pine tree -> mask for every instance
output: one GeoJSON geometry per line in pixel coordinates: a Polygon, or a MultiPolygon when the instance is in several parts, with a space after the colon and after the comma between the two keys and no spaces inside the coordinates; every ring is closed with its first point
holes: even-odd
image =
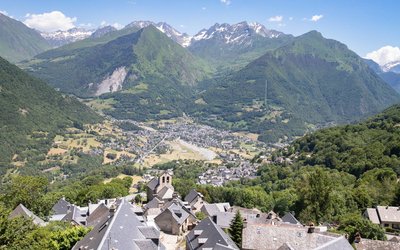
{"type": "Polygon", "coordinates": [[[236,214],[230,225],[230,228],[228,229],[229,233],[230,234],[232,239],[237,245],[237,246],[241,247],[242,241],[243,222],[243,220],[239,210],[236,213],[236,214]]]}

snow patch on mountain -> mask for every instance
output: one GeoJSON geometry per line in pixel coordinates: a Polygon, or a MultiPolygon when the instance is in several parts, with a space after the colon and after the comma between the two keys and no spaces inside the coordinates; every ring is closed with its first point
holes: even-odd
{"type": "Polygon", "coordinates": [[[88,30],[81,28],[73,28],[66,31],[61,31],[61,30],[53,32],[41,32],[42,37],[46,39],[49,43],[51,45],[54,47],[58,47],[87,38],[87,37],[91,36],[94,31],[95,30],[88,30]]]}
{"type": "Polygon", "coordinates": [[[398,47],[389,46],[385,46],[375,51],[373,51],[367,54],[365,58],[370,59],[374,61],[378,64],[379,64],[382,70],[382,71],[387,72],[391,71],[396,73],[400,73],[400,48],[398,47]]]}
{"type": "Polygon", "coordinates": [[[217,23],[208,29],[203,29],[192,38],[192,43],[198,41],[211,39],[213,38],[222,40],[225,44],[251,44],[251,38],[257,35],[268,38],[277,38],[284,34],[278,31],[273,30],[269,30],[262,25],[258,23],[253,23],[241,22],[236,24],[232,25],[226,23],[222,24],[217,23]]]}
{"type": "Polygon", "coordinates": [[[156,28],[165,34],[174,41],[181,45],[181,46],[186,47],[190,45],[191,38],[188,34],[179,32],[179,31],[174,28],[170,25],[164,22],[155,23],[151,21],[135,21],[124,27],[126,28],[130,28],[135,27],[140,29],[148,26],[151,25],[155,26],[156,28]]]}

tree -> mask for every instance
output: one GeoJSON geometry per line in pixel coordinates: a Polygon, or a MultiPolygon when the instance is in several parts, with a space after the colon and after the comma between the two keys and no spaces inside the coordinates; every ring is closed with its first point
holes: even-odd
{"type": "Polygon", "coordinates": [[[232,239],[237,245],[237,246],[241,247],[242,241],[243,222],[243,220],[239,210],[238,210],[235,215],[235,216],[230,225],[230,227],[228,230],[229,234],[230,234],[232,239]]]}
{"type": "Polygon", "coordinates": [[[347,233],[349,236],[349,242],[353,244],[355,237],[356,233],[360,233],[361,237],[364,238],[378,240],[386,240],[385,231],[378,225],[373,224],[370,220],[363,218],[360,214],[356,213],[353,213],[342,216],[340,219],[340,224],[337,230],[347,233]]]}
{"type": "Polygon", "coordinates": [[[322,169],[318,167],[310,173],[306,175],[303,186],[300,190],[300,194],[303,205],[303,208],[301,214],[301,218],[305,221],[313,221],[320,224],[322,218],[328,218],[331,207],[332,201],[331,193],[332,189],[332,183],[327,172],[322,169]]]}
{"type": "Polygon", "coordinates": [[[48,181],[45,177],[22,176],[15,176],[4,186],[3,191],[4,195],[2,199],[4,203],[9,209],[13,209],[20,204],[22,204],[36,214],[41,215],[46,215],[47,211],[43,211],[43,208],[49,206],[44,206],[43,201],[43,197],[47,190],[48,186],[48,181]]]}
{"type": "Polygon", "coordinates": [[[141,204],[142,202],[142,196],[139,194],[137,194],[134,199],[135,203],[137,204],[141,204]]]}
{"type": "Polygon", "coordinates": [[[201,221],[202,220],[206,218],[207,217],[204,213],[200,211],[201,212],[196,212],[195,215],[197,219],[201,221]]]}

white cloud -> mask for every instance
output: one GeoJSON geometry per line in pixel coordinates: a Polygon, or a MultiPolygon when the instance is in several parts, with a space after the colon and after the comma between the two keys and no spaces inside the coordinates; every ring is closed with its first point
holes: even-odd
{"type": "Polygon", "coordinates": [[[293,17],[289,17],[289,21],[292,21],[294,18],[293,17]]]}
{"type": "Polygon", "coordinates": [[[119,30],[120,28],[121,30],[124,26],[121,24],[116,22],[116,23],[111,24],[106,21],[103,20],[100,24],[100,27],[111,26],[119,30]]]}
{"type": "Polygon", "coordinates": [[[53,11],[48,13],[38,14],[26,14],[24,24],[31,28],[36,29],[40,31],[50,32],[60,30],[67,30],[75,27],[75,22],[77,21],[77,17],[68,17],[59,11],[53,11]]]}
{"type": "Polygon", "coordinates": [[[231,0],[220,0],[220,2],[226,5],[230,5],[231,4],[231,0]]]}
{"type": "Polygon", "coordinates": [[[321,15],[315,15],[311,17],[310,21],[316,22],[323,18],[323,17],[322,13],[321,15]]]}
{"type": "Polygon", "coordinates": [[[386,64],[391,62],[400,61],[400,48],[398,47],[389,46],[385,46],[375,51],[373,51],[369,53],[365,56],[365,58],[374,60],[377,63],[382,66],[386,64]]]}
{"type": "Polygon", "coordinates": [[[123,28],[124,26],[121,24],[116,22],[116,23],[111,24],[111,26],[112,26],[117,29],[119,30],[123,28]]]}
{"type": "Polygon", "coordinates": [[[269,18],[268,21],[271,22],[282,22],[283,20],[283,16],[281,16],[277,15],[279,16],[274,16],[269,18]]]}

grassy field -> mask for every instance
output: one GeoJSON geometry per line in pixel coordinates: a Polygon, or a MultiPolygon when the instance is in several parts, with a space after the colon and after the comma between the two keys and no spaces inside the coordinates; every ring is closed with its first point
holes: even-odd
{"type": "Polygon", "coordinates": [[[116,161],[121,158],[122,155],[125,155],[131,158],[135,158],[137,156],[133,154],[125,151],[118,151],[110,149],[106,149],[104,152],[103,159],[103,164],[108,164],[116,161]],[[112,153],[117,155],[115,159],[110,159],[106,157],[108,153],[112,153]]]}
{"type": "Polygon", "coordinates": [[[129,193],[136,193],[137,191],[137,189],[132,187],[142,180],[142,177],[140,176],[135,176],[137,175],[131,176],[123,174],[121,174],[114,178],[110,178],[103,181],[105,184],[110,182],[114,179],[122,179],[126,177],[131,177],[132,179],[132,186],[129,191],[129,193]]]}
{"type": "Polygon", "coordinates": [[[189,159],[196,160],[202,160],[206,161],[207,159],[200,153],[194,150],[193,150],[179,142],[179,141],[174,140],[176,141],[172,141],[166,142],[171,146],[171,150],[167,153],[159,155],[153,155],[153,154],[146,157],[143,163],[143,167],[150,167],[156,164],[160,164],[175,160],[189,159]]]}
{"type": "Polygon", "coordinates": [[[76,155],[71,155],[70,153],[77,150],[80,152],[87,153],[94,149],[102,149],[104,152],[104,159],[103,164],[111,163],[118,160],[122,155],[126,155],[134,159],[135,155],[125,151],[117,151],[104,146],[100,141],[103,137],[121,139],[123,135],[122,130],[108,120],[100,124],[90,125],[86,126],[84,131],[73,128],[67,128],[65,136],[58,135],[55,137],[53,142],[54,146],[47,152],[47,159],[42,163],[48,163],[54,160],[58,160],[64,163],[77,163],[79,157],[76,155]],[[109,153],[113,153],[117,155],[114,160],[109,159],[105,156],[109,153]],[[91,133],[92,130],[96,133],[91,133]]]}
{"type": "Polygon", "coordinates": [[[111,98],[109,99],[104,99],[94,98],[96,99],[83,100],[84,103],[88,106],[94,110],[98,112],[101,112],[105,110],[112,110],[114,109],[113,106],[116,102],[115,100],[111,98]]]}

